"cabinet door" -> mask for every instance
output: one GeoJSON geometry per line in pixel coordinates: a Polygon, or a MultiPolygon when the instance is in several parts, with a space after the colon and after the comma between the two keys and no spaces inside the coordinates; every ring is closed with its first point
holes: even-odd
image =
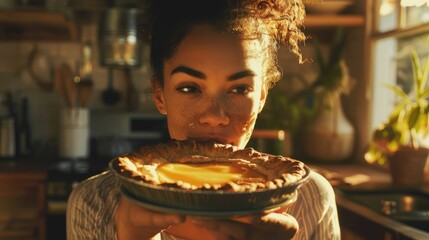
{"type": "Polygon", "coordinates": [[[8,181],[0,183],[0,239],[45,239],[45,192],[43,184],[37,182],[33,183],[21,182],[6,182],[8,181]]]}

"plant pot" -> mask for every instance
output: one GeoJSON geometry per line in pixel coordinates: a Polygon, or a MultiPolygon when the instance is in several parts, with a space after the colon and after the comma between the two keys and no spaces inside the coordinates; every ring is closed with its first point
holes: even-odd
{"type": "Polygon", "coordinates": [[[355,135],[353,126],[345,116],[342,107],[340,97],[338,94],[334,94],[331,99],[330,107],[324,107],[320,109],[320,111],[312,123],[307,126],[305,133],[303,145],[305,149],[305,154],[314,161],[323,162],[339,162],[347,159],[353,153],[354,147],[354,141],[355,135]]]}
{"type": "Polygon", "coordinates": [[[423,184],[424,182],[425,167],[428,160],[429,154],[429,149],[423,148],[418,149],[414,149],[410,147],[402,147],[392,155],[388,156],[388,162],[391,175],[391,178],[393,185],[402,186],[418,186],[423,184]]]}

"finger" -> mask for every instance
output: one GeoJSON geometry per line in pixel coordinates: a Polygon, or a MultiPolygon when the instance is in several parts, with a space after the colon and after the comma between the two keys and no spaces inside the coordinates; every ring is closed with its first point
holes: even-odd
{"type": "Polygon", "coordinates": [[[271,213],[267,215],[266,215],[261,218],[262,224],[263,226],[264,224],[264,229],[268,229],[268,231],[276,233],[281,233],[284,237],[291,238],[296,234],[299,229],[299,225],[296,219],[292,216],[286,213],[271,213]]]}
{"type": "Polygon", "coordinates": [[[295,218],[289,214],[283,213],[270,213],[265,215],[252,215],[241,217],[237,217],[232,220],[246,224],[254,225],[254,229],[255,228],[267,233],[278,233],[278,235],[283,235],[284,238],[290,238],[294,236],[299,229],[299,225],[295,218]]]}
{"type": "Polygon", "coordinates": [[[256,240],[263,239],[290,239],[295,235],[299,228],[298,223],[295,218],[288,214],[282,213],[272,213],[265,215],[251,215],[243,217],[237,217],[232,220],[221,220],[199,219],[192,219],[193,223],[210,231],[211,233],[220,235],[219,239],[231,238],[236,239],[256,240]]]}
{"type": "Polygon", "coordinates": [[[165,227],[172,225],[178,224],[184,222],[185,218],[184,216],[167,214],[159,213],[151,211],[147,211],[149,217],[147,219],[149,223],[148,226],[165,227]]]}
{"type": "Polygon", "coordinates": [[[280,206],[275,207],[267,209],[260,213],[264,215],[269,213],[274,212],[279,213],[286,212],[289,207],[290,207],[293,202],[288,202],[290,203],[280,205],[280,206]]]}
{"type": "Polygon", "coordinates": [[[248,225],[239,222],[228,220],[219,220],[199,219],[193,219],[192,222],[197,225],[204,228],[209,231],[213,236],[214,234],[216,240],[223,239],[249,239],[248,225]]]}

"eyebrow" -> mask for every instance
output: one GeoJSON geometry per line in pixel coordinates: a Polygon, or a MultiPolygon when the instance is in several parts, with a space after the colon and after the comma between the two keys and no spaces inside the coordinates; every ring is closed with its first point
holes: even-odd
{"type": "Polygon", "coordinates": [[[255,73],[253,71],[249,70],[243,70],[245,71],[241,71],[233,74],[227,78],[228,81],[232,81],[247,77],[251,77],[255,76],[255,73]]]}
{"type": "Polygon", "coordinates": [[[196,78],[205,79],[206,79],[206,75],[202,72],[191,68],[190,67],[182,66],[177,66],[179,67],[174,68],[171,73],[170,75],[172,75],[181,72],[196,78]]]}
{"type": "MultiPolygon", "coordinates": [[[[206,79],[206,75],[202,72],[191,68],[186,66],[178,66],[171,71],[171,75],[181,72],[196,78],[202,79],[206,79]]],[[[249,70],[244,70],[233,74],[227,78],[228,81],[232,81],[251,76],[251,77],[255,76],[255,73],[253,71],[249,70]]]]}

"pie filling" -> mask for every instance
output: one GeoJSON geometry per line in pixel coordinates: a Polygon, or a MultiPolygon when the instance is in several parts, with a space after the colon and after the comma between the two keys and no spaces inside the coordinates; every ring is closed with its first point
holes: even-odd
{"type": "Polygon", "coordinates": [[[230,182],[259,182],[264,180],[265,176],[249,168],[236,164],[223,164],[219,163],[209,164],[193,164],[171,163],[168,163],[157,166],[156,170],[160,183],[176,183],[180,181],[196,186],[200,188],[207,184],[212,186],[217,185],[224,185],[230,182]]]}
{"type": "Polygon", "coordinates": [[[147,146],[139,150],[117,158],[116,166],[119,173],[135,180],[151,184],[172,187],[177,187],[188,190],[216,190],[240,192],[262,189],[273,189],[286,186],[291,183],[301,180],[306,173],[303,163],[286,157],[270,155],[258,152],[250,148],[238,149],[231,145],[222,145],[214,143],[201,143],[191,140],[185,141],[173,141],[153,146],[147,146]]]}

